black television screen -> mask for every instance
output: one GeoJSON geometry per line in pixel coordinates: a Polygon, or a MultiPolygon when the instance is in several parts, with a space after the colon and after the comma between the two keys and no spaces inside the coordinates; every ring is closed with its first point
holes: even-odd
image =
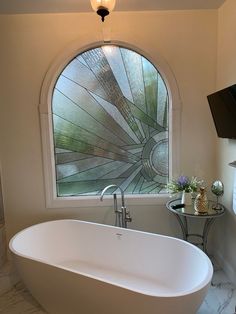
{"type": "Polygon", "coordinates": [[[208,101],[216,129],[218,137],[232,139],[236,139],[236,84],[225,88],[207,96],[208,101]]]}

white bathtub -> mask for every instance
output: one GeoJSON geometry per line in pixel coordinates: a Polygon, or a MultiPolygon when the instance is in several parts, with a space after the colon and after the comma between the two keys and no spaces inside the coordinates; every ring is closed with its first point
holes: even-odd
{"type": "Polygon", "coordinates": [[[9,245],[13,255],[19,274],[32,294],[46,310],[48,313],[59,314],[195,314],[206,294],[212,277],[213,271],[212,265],[209,259],[201,250],[190,244],[178,239],[154,234],[75,220],[56,220],[35,225],[20,232],[12,238],[9,245]]]}

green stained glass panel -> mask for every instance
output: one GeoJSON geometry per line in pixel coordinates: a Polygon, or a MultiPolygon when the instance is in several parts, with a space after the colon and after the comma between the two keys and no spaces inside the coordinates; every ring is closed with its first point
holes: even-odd
{"type": "Polygon", "coordinates": [[[168,95],[165,83],[155,66],[143,56],[129,49],[113,45],[108,45],[86,51],[77,56],[67,65],[59,76],[54,88],[52,100],[52,116],[55,152],[55,163],[57,178],[57,190],[58,196],[84,195],[96,195],[106,186],[110,184],[117,184],[128,194],[157,194],[163,191],[168,180],[168,152],[169,148],[168,133],[168,95]]]}
{"type": "Polygon", "coordinates": [[[157,78],[158,76],[157,71],[153,65],[146,59],[142,57],[143,69],[143,73],[145,88],[147,111],[148,115],[155,121],[156,121],[157,113],[156,115],[157,108],[156,103],[157,105],[157,78]]]}

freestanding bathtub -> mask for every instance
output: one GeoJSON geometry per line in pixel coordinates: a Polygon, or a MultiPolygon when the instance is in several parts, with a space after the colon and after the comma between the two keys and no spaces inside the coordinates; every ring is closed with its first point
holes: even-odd
{"type": "Polygon", "coordinates": [[[208,257],[198,248],[188,243],[178,239],[160,235],[75,220],[55,220],[32,226],[16,234],[11,240],[9,245],[19,273],[22,279],[32,294],[49,314],[190,314],[195,314],[206,294],[212,277],[213,271],[212,265],[208,257]]]}

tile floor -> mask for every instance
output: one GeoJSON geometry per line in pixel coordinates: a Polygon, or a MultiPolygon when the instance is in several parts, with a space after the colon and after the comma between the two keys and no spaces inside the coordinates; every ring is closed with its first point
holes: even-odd
{"type": "Polygon", "coordinates": [[[215,270],[213,277],[212,284],[204,301],[199,310],[196,314],[236,314],[236,288],[228,279],[222,270],[218,269],[219,270],[215,270]]]}
{"type": "MultiPolygon", "coordinates": [[[[47,314],[32,297],[23,284],[16,273],[10,266],[8,263],[0,271],[0,313],[3,314],[47,314]]],[[[214,273],[212,284],[207,295],[207,296],[197,314],[236,314],[235,305],[236,307],[236,288],[227,278],[223,271],[218,268],[214,273]]]]}

